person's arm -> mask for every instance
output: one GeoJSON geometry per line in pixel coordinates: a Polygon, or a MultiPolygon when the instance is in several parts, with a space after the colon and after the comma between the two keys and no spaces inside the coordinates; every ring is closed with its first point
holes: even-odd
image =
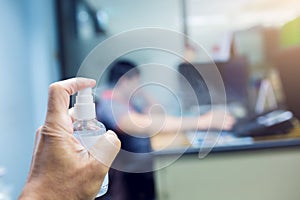
{"type": "Polygon", "coordinates": [[[117,137],[112,131],[108,131],[101,140],[97,142],[97,147],[99,151],[105,152],[105,157],[106,163],[102,163],[96,160],[73,136],[72,119],[68,112],[69,100],[69,96],[86,87],[93,87],[96,81],[88,79],[78,78],[63,81],[52,84],[49,88],[49,95],[47,115],[44,125],[37,130],[36,137],[35,146],[33,154],[31,166],[26,183],[18,200],[49,200],[58,200],[69,199],[76,200],[87,199],[85,200],[93,199],[99,190],[106,174],[112,162],[116,156],[120,148],[120,142],[117,137]]]}
{"type": "Polygon", "coordinates": [[[167,115],[155,114],[151,115],[136,113],[138,112],[128,112],[128,115],[123,115],[119,120],[117,124],[119,128],[125,132],[129,133],[138,134],[152,134],[160,132],[182,132],[192,130],[205,130],[209,128],[228,130],[232,127],[235,121],[233,117],[230,114],[222,112],[209,112],[203,115],[194,117],[176,117],[167,115]]]}
{"type": "Polygon", "coordinates": [[[149,112],[157,114],[162,114],[163,112],[163,111],[159,105],[159,102],[151,95],[147,92],[142,89],[141,90],[137,92],[137,96],[143,100],[144,107],[143,109],[143,113],[147,113],[149,112]]]}

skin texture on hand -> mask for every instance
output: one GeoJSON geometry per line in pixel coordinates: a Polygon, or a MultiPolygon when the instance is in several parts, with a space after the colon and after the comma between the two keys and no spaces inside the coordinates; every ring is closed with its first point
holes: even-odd
{"type": "Polygon", "coordinates": [[[48,108],[46,118],[44,125],[37,130],[35,144],[31,166],[27,181],[19,198],[20,200],[29,199],[33,200],[38,199],[46,200],[51,199],[59,200],[63,199],[76,200],[85,200],[94,199],[95,195],[99,192],[102,182],[112,162],[120,149],[120,142],[117,137],[112,131],[108,131],[101,140],[97,141],[97,150],[105,153],[105,164],[98,161],[77,141],[73,135],[73,120],[68,111],[70,96],[87,87],[95,87],[95,81],[90,79],[80,78],[74,78],[52,84],[49,88],[49,93],[48,108]]]}

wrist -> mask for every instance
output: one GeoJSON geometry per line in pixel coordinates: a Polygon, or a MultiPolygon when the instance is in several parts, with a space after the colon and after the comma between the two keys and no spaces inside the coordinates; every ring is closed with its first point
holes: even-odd
{"type": "Polygon", "coordinates": [[[45,193],[41,187],[37,184],[30,183],[26,183],[23,189],[19,198],[19,200],[28,200],[30,199],[34,200],[39,199],[45,199],[44,194],[45,193]]]}
{"type": "Polygon", "coordinates": [[[39,199],[47,200],[51,200],[55,199],[57,200],[70,199],[71,195],[66,190],[62,191],[61,191],[53,185],[48,185],[38,182],[30,181],[26,183],[21,194],[19,198],[19,200],[41,200],[39,199]]]}

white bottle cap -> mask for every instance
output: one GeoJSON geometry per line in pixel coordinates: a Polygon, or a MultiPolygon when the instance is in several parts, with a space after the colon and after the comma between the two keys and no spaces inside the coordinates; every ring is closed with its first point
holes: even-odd
{"type": "Polygon", "coordinates": [[[76,101],[74,105],[74,115],[75,119],[80,120],[90,120],[96,118],[95,105],[94,101],[93,100],[92,90],[91,88],[87,88],[78,92],[77,96],[76,97],[76,101]]]}

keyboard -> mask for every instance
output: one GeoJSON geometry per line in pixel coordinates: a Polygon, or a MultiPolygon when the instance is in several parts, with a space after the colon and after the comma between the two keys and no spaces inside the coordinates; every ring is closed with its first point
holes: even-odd
{"type": "Polygon", "coordinates": [[[253,117],[255,118],[249,119],[245,119],[238,121],[237,122],[231,131],[232,132],[237,136],[241,137],[250,136],[254,137],[258,136],[262,136],[288,133],[293,127],[293,115],[290,111],[284,110],[274,110],[269,112],[253,117]]]}

